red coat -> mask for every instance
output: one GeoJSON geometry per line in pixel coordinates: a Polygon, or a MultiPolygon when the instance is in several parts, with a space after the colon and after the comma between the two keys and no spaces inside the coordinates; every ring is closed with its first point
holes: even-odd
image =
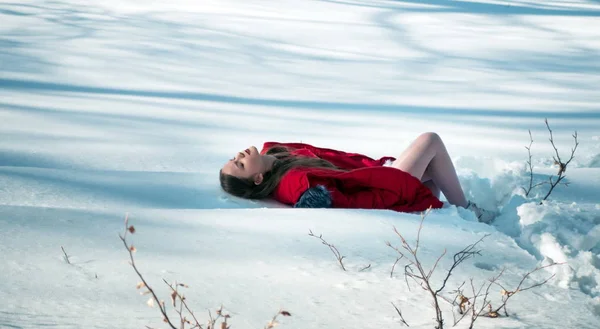
{"type": "Polygon", "coordinates": [[[396,159],[392,157],[386,157],[376,160],[361,154],[344,152],[336,150],[316,147],[301,143],[288,143],[266,142],[260,154],[264,154],[275,145],[285,146],[292,154],[325,159],[340,168],[348,170],[344,172],[328,169],[299,167],[289,170],[281,180],[273,194],[274,199],[285,204],[294,205],[306,190],[317,185],[324,185],[331,194],[333,208],[387,209],[404,212],[423,211],[430,207],[441,208],[443,204],[431,191],[416,178],[408,173],[395,168],[382,166],[387,161],[396,159]]]}

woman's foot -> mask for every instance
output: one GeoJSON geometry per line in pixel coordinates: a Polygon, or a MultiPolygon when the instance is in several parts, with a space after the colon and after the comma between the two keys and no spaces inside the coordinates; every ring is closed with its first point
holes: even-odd
{"type": "Polygon", "coordinates": [[[480,208],[474,203],[468,200],[468,204],[466,208],[467,209],[471,210],[476,216],[477,217],[479,222],[482,222],[488,224],[492,222],[495,219],[496,215],[494,212],[480,208]]]}

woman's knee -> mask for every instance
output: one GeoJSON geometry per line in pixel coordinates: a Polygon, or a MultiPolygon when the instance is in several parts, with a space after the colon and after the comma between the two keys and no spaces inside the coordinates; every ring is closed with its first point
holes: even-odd
{"type": "Polygon", "coordinates": [[[426,132],[419,135],[418,139],[421,143],[430,144],[435,144],[440,143],[442,142],[441,138],[437,133],[433,132],[426,132]]]}

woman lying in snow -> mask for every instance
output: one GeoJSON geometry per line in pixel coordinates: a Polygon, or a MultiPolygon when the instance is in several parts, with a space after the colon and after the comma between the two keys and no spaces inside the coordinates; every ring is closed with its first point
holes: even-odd
{"type": "Polygon", "coordinates": [[[398,158],[386,157],[376,160],[360,154],[316,147],[300,143],[283,143],[267,142],[259,153],[255,146],[236,154],[234,158],[228,161],[220,171],[220,180],[222,188],[227,192],[238,197],[257,199],[272,197],[280,202],[302,208],[325,208],[329,207],[342,208],[387,209],[404,212],[423,211],[430,207],[441,208],[443,203],[438,199],[441,191],[450,204],[466,208],[474,212],[479,221],[489,223],[496,216],[493,212],[479,208],[476,204],[467,200],[460,185],[455,169],[441,138],[435,133],[428,132],[420,135],[398,158]]]}

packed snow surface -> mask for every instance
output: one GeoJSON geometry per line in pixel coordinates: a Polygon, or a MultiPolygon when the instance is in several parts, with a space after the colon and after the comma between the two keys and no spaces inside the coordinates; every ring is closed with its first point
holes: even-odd
{"type": "MultiPolygon", "coordinates": [[[[233,328],[262,328],[281,307],[293,316],[279,318],[282,328],[395,328],[403,326],[391,303],[399,307],[411,328],[434,328],[435,322],[430,296],[413,281],[405,282],[403,259],[389,275],[397,255],[386,243],[401,246],[394,228],[414,244],[421,216],[384,210],[332,209],[292,209],[272,201],[251,201],[234,198],[221,191],[217,176],[219,168],[238,151],[267,141],[300,142],[375,156],[396,156],[422,132],[437,131],[449,150],[468,198],[500,213],[493,225],[479,224],[470,212],[448,204],[428,214],[422,227],[419,254],[426,269],[447,249],[431,279],[439,287],[455,252],[489,234],[478,246],[482,253],[455,269],[442,295],[450,300],[460,283],[480,285],[503,270],[501,286],[514,290],[523,276],[538,266],[564,262],[533,273],[526,286],[553,276],[547,284],[515,295],[507,304],[508,317],[478,319],[474,328],[600,328],[600,7],[599,0],[547,1],[344,0],[82,1],[0,1],[0,6],[0,255],[0,328],[125,328],[166,327],[156,306],[152,309],[136,288],[138,280],[118,235],[123,233],[126,213],[137,232],[127,238],[136,248],[136,265],[162,299],[169,300],[169,289],[161,280],[185,282],[187,301],[203,324],[223,304],[233,328]],[[563,181],[541,205],[549,185],[538,186],[526,195],[530,180],[527,149],[530,142],[534,184],[558,177],[545,117],[549,123],[562,161],[570,159],[576,131],[578,144],[563,181]],[[332,252],[308,233],[312,231],[340,249],[347,271],[341,270],[332,252]]],[[[442,300],[446,328],[453,325],[452,306],[442,300]]],[[[500,305],[500,286],[491,287],[492,305],[500,305]]],[[[468,328],[468,319],[457,327],[468,328]]]]}

